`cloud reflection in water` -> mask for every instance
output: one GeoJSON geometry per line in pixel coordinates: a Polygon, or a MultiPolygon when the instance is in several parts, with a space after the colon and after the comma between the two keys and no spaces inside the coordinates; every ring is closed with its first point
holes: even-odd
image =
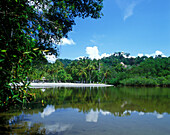
{"type": "Polygon", "coordinates": [[[44,118],[44,116],[48,116],[52,114],[54,111],[55,113],[55,107],[52,105],[47,105],[47,106],[43,111],[41,114],[41,117],[44,118]]]}
{"type": "Polygon", "coordinates": [[[44,127],[45,131],[46,134],[51,134],[49,133],[54,134],[60,132],[65,132],[63,131],[69,130],[73,127],[72,126],[71,124],[63,124],[58,123],[54,124],[50,125],[51,124],[47,125],[43,125],[45,126],[40,129],[41,131],[44,127]]]}
{"type": "Polygon", "coordinates": [[[101,110],[100,111],[96,110],[96,111],[91,110],[86,116],[86,122],[97,122],[98,121],[98,117],[99,113],[100,113],[105,116],[106,115],[112,114],[110,112],[101,110]]]}

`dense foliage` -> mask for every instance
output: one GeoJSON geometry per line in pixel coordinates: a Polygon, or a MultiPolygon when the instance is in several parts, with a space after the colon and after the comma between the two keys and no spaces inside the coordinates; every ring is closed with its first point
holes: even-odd
{"type": "Polygon", "coordinates": [[[42,59],[43,53],[49,52],[56,55],[58,54],[58,50],[56,45],[62,37],[66,37],[68,32],[72,30],[72,27],[75,23],[75,17],[80,17],[84,18],[89,17],[97,19],[102,15],[101,11],[103,4],[103,0],[0,0],[0,32],[1,30],[0,37],[0,94],[1,92],[0,101],[0,107],[4,106],[16,100],[22,102],[26,102],[27,88],[27,75],[30,71],[32,62],[39,58],[42,59]],[[18,83],[21,83],[22,81],[23,87],[19,87],[18,83]],[[12,88],[11,89],[10,84],[13,84],[12,88]],[[23,101],[20,100],[23,99],[23,101]]]}
{"type": "Polygon", "coordinates": [[[88,57],[82,58],[78,60],[73,60],[73,61],[65,59],[66,60],[58,60],[53,64],[42,64],[41,66],[33,68],[32,74],[28,75],[31,80],[31,81],[40,80],[44,77],[46,78],[46,81],[61,82],[70,82],[93,83],[107,83],[115,85],[139,86],[170,86],[170,57],[166,57],[156,56],[155,58],[151,57],[145,57],[147,56],[133,58],[131,57],[129,58],[124,56],[123,54],[115,53],[115,54],[109,57],[103,58],[99,60],[94,59],[94,60],[89,59],[88,57]],[[64,64],[61,63],[63,62],[64,64]]]}

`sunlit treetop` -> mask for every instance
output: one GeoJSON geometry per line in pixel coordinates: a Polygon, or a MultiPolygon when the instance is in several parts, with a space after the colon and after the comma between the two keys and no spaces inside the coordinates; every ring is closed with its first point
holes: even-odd
{"type": "MultiPolygon", "coordinates": [[[[57,54],[57,50],[53,43],[55,42],[55,43],[59,42],[62,37],[67,37],[67,33],[72,30],[72,26],[75,25],[75,18],[78,17],[84,18],[89,17],[96,19],[101,17],[102,15],[101,10],[103,6],[103,0],[6,0],[4,1],[0,1],[0,16],[1,20],[0,22],[2,26],[1,29],[5,32],[2,35],[4,39],[11,38],[12,38],[13,34],[18,33],[19,33],[20,36],[22,32],[23,33],[37,40],[35,40],[37,47],[38,47],[42,49],[46,49],[55,54],[57,54]],[[12,30],[12,35],[11,33],[12,30]]],[[[8,43],[8,40],[4,41],[8,43]]]]}

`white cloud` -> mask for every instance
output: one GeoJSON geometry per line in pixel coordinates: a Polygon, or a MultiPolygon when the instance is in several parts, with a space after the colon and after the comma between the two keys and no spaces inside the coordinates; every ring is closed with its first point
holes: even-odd
{"type": "Polygon", "coordinates": [[[53,55],[49,54],[47,56],[44,52],[44,54],[46,58],[49,63],[55,63],[56,59],[57,60],[56,56],[52,54],[53,55]]]}
{"type": "Polygon", "coordinates": [[[104,53],[99,57],[103,58],[104,57],[108,57],[112,55],[113,54],[108,54],[104,53]]]}
{"type": "Polygon", "coordinates": [[[76,58],[74,58],[78,60],[81,59],[85,58],[85,56],[80,56],[76,58]]]}
{"type": "Polygon", "coordinates": [[[44,116],[48,116],[52,114],[52,113],[56,111],[55,110],[54,106],[50,105],[46,105],[48,106],[43,110],[43,113],[41,113],[41,117],[44,118],[44,116]]]}
{"type": "Polygon", "coordinates": [[[144,56],[151,57],[151,56],[154,57],[160,55],[163,57],[167,57],[163,54],[164,53],[158,50],[156,51],[155,52],[155,53],[150,54],[146,54],[138,53],[139,58],[140,57],[144,56]]]}
{"type": "Polygon", "coordinates": [[[155,55],[163,55],[163,53],[162,52],[157,50],[155,53],[155,55]]]}
{"type": "Polygon", "coordinates": [[[89,56],[89,58],[94,59],[99,59],[100,57],[98,49],[98,47],[96,46],[92,47],[86,47],[86,52],[89,56]]]}
{"type": "Polygon", "coordinates": [[[70,39],[63,37],[65,38],[61,38],[60,41],[59,43],[59,41],[54,39],[55,38],[51,38],[53,44],[60,45],[75,45],[76,43],[72,40],[74,39],[70,39]]]}
{"type": "Polygon", "coordinates": [[[60,45],[75,45],[75,42],[71,39],[66,38],[62,38],[59,44],[60,45]]]}
{"type": "Polygon", "coordinates": [[[90,40],[91,43],[96,44],[96,41],[94,40],[90,40]]]}
{"type": "MultiPolygon", "coordinates": [[[[105,57],[108,57],[114,54],[115,53],[109,53],[111,54],[104,53],[100,55],[99,52],[98,47],[96,46],[92,46],[94,47],[86,47],[86,54],[90,55],[88,57],[91,59],[101,59],[105,57]]],[[[162,52],[157,50],[157,51],[154,52],[156,53],[148,54],[138,53],[138,55],[136,56],[128,56],[128,58],[136,58],[137,56],[142,57],[143,56],[152,57],[150,56],[154,57],[160,55],[163,57],[166,57],[162,52]]],[[[83,58],[85,57],[83,56],[79,56],[81,57],[77,57],[76,59],[83,58]]],[[[124,57],[127,58],[127,56],[123,54],[124,57]]],[[[118,54],[115,54],[115,56],[118,56],[118,54]]]]}
{"type": "Polygon", "coordinates": [[[121,10],[122,10],[123,14],[123,19],[124,21],[128,18],[133,15],[134,9],[137,5],[138,4],[142,1],[144,0],[116,0],[116,2],[121,10]]]}
{"type": "Polygon", "coordinates": [[[145,56],[143,54],[139,53],[138,54],[139,57],[145,56]]]}
{"type": "MultiPolygon", "coordinates": [[[[75,45],[75,42],[71,39],[66,38],[62,38],[60,42],[56,41],[52,38],[51,39],[53,44],[60,45],[75,45]]],[[[57,59],[55,55],[51,54],[46,55],[44,52],[44,54],[49,63],[55,63],[55,62],[57,59]]]]}
{"type": "Polygon", "coordinates": [[[100,59],[104,57],[108,57],[112,55],[113,54],[109,54],[103,53],[100,57],[98,47],[96,46],[92,47],[86,47],[86,54],[90,55],[89,56],[89,58],[94,59],[100,59]]]}
{"type": "Polygon", "coordinates": [[[133,11],[136,5],[136,3],[134,2],[132,3],[131,3],[125,8],[123,20],[125,21],[127,18],[133,15],[133,11]]]}

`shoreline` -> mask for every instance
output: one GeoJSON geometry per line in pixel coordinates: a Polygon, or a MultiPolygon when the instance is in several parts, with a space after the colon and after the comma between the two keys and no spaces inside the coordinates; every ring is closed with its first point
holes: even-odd
{"type": "Polygon", "coordinates": [[[46,87],[44,88],[57,87],[110,87],[114,85],[100,84],[86,83],[30,83],[30,88],[42,88],[46,87]]]}

